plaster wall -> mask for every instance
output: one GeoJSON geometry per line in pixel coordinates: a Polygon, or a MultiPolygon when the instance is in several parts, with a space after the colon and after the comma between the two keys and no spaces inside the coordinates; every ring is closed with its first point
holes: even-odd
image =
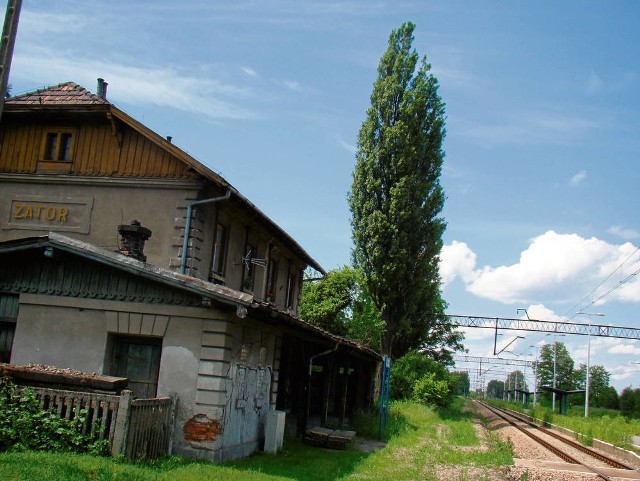
{"type": "Polygon", "coordinates": [[[151,238],[146,242],[144,251],[149,263],[165,267],[169,266],[170,258],[178,254],[174,251],[175,217],[184,214],[185,195],[191,190],[194,196],[201,184],[193,182],[166,182],[154,180],[114,180],[57,178],[55,183],[43,178],[22,176],[21,182],[7,183],[0,181],[0,241],[9,240],[23,237],[43,235],[47,232],[54,231],[100,246],[116,250],[118,246],[118,224],[128,224],[135,219],[152,231],[151,238]],[[54,219],[48,220],[45,214],[46,210],[36,211],[38,206],[70,209],[66,216],[57,215],[54,219]],[[28,206],[33,206],[30,215],[27,211],[28,206]],[[25,206],[20,213],[18,204],[25,206]]]}
{"type": "Polygon", "coordinates": [[[267,411],[272,407],[272,385],[279,329],[248,318],[240,319],[233,314],[210,308],[182,307],[29,294],[21,294],[11,363],[17,364],[37,363],[92,372],[109,374],[109,335],[141,335],[163,338],[157,396],[177,394],[178,398],[174,436],[174,453],[217,462],[247,455],[261,448],[267,411]]]}
{"type": "Polygon", "coordinates": [[[21,302],[16,327],[11,360],[13,364],[23,365],[31,363],[52,365],[63,368],[70,368],[88,372],[103,373],[103,365],[107,340],[107,333],[104,312],[55,305],[55,297],[49,296],[54,306],[46,306],[21,302]]]}

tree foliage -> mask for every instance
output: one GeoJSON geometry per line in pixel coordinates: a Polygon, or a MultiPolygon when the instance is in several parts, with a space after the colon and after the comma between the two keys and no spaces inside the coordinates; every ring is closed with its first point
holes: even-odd
{"type": "Polygon", "coordinates": [[[569,390],[573,388],[573,380],[574,362],[569,353],[564,343],[559,342],[555,342],[555,349],[553,344],[546,344],[542,347],[540,358],[536,367],[536,373],[538,380],[538,386],[552,387],[554,374],[554,358],[555,356],[556,387],[560,389],[569,390]]]}
{"type": "Polygon", "coordinates": [[[416,351],[412,351],[399,358],[392,364],[390,386],[390,397],[394,399],[410,399],[414,397],[414,389],[417,382],[424,377],[433,375],[433,379],[439,381],[445,381],[449,383],[451,379],[448,372],[445,367],[441,364],[416,351]]]}
{"type": "MultiPolygon", "coordinates": [[[[589,368],[590,375],[589,398],[591,406],[598,407],[605,407],[605,404],[611,404],[611,393],[609,389],[610,375],[608,371],[602,365],[594,365],[589,368]]],[[[574,389],[586,389],[586,364],[580,364],[579,368],[574,371],[574,389]]],[[[584,394],[575,400],[584,402],[584,394]]]]}
{"type": "Polygon", "coordinates": [[[633,418],[640,418],[640,388],[632,389],[631,387],[627,387],[621,392],[619,399],[619,406],[622,413],[625,416],[633,418]]]}
{"type": "Polygon", "coordinates": [[[503,399],[504,395],[505,385],[504,381],[497,380],[493,379],[488,383],[487,388],[487,397],[495,399],[503,399]]]}
{"type": "Polygon", "coordinates": [[[440,217],[445,197],[439,181],[444,156],[442,145],[445,134],[444,104],[438,94],[438,81],[430,72],[430,65],[412,49],[414,24],[409,22],[391,32],[387,50],[381,58],[371,97],[371,105],[360,130],[352,188],[349,198],[354,245],[354,259],[356,266],[362,270],[369,293],[385,324],[382,341],[382,353],[396,357],[422,344],[431,327],[439,322],[444,325],[444,303],[441,298],[438,262],[446,222],[440,217]]]}
{"type": "Polygon", "coordinates": [[[453,394],[461,396],[468,396],[470,391],[470,379],[468,371],[455,371],[450,373],[452,384],[454,390],[453,394]]]}
{"type": "Polygon", "coordinates": [[[380,315],[372,301],[363,282],[361,273],[357,269],[347,266],[338,269],[329,271],[326,276],[321,279],[312,281],[308,279],[303,285],[300,312],[303,319],[334,334],[343,336],[379,352],[382,327],[380,315]]]}
{"type": "Polygon", "coordinates": [[[346,316],[345,309],[352,304],[356,287],[356,273],[352,268],[345,266],[340,269],[330,271],[320,280],[315,282],[307,281],[303,283],[300,307],[300,314],[303,319],[319,327],[338,335],[346,335],[346,316]]]}
{"type": "Polygon", "coordinates": [[[525,379],[523,372],[519,370],[516,370],[509,373],[505,384],[506,390],[513,391],[514,389],[524,391],[528,391],[528,386],[525,379]]]}

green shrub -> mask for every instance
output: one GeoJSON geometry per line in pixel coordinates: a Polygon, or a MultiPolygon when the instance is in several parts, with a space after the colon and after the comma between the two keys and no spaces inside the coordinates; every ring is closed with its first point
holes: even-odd
{"type": "Polygon", "coordinates": [[[437,380],[435,373],[428,373],[416,382],[413,389],[413,396],[416,401],[424,404],[442,407],[446,406],[452,401],[452,392],[448,380],[437,380]]]}
{"type": "Polygon", "coordinates": [[[5,380],[0,380],[0,451],[15,449],[22,450],[67,451],[88,452],[94,454],[104,454],[108,446],[108,442],[103,440],[95,440],[91,434],[83,434],[83,429],[87,421],[87,414],[85,410],[70,419],[65,419],[50,411],[41,408],[40,403],[33,390],[27,388],[19,390],[11,383],[5,380]]]}
{"type": "Polygon", "coordinates": [[[449,385],[450,379],[448,371],[444,366],[428,358],[424,355],[417,352],[409,352],[400,358],[394,361],[391,369],[390,392],[390,397],[397,400],[402,399],[414,399],[414,390],[416,382],[428,374],[433,374],[437,380],[445,380],[449,385]]]}

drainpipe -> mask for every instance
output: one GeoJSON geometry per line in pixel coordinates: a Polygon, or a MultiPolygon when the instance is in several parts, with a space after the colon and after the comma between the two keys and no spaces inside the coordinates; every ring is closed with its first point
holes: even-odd
{"type": "Polygon", "coordinates": [[[322,356],[330,354],[334,352],[338,349],[339,345],[337,342],[333,349],[331,349],[322,352],[310,357],[309,362],[309,376],[311,376],[312,372],[312,364],[314,359],[322,356]]]}
{"type": "Polygon", "coordinates": [[[311,389],[312,363],[314,359],[322,356],[330,354],[336,351],[339,347],[339,343],[336,343],[333,349],[326,350],[310,357],[309,360],[309,365],[308,372],[309,376],[307,390],[307,401],[305,421],[305,431],[306,429],[306,423],[308,422],[310,405],[311,389]]]}
{"type": "Polygon", "coordinates": [[[186,269],[186,265],[187,251],[190,234],[192,212],[193,206],[218,202],[224,200],[230,199],[231,192],[229,188],[224,196],[207,199],[191,202],[187,206],[187,212],[183,245],[181,262],[180,269],[180,274],[185,274],[186,269]]]}

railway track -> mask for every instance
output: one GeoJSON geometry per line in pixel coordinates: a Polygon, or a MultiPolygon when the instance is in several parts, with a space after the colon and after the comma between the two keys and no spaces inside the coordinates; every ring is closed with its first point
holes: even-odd
{"type": "Polygon", "coordinates": [[[599,478],[609,481],[620,476],[616,475],[613,477],[605,473],[602,467],[595,466],[590,462],[586,462],[567,452],[568,448],[580,451],[592,458],[613,468],[621,470],[628,470],[634,474],[635,479],[638,472],[635,468],[610,457],[550,430],[537,425],[518,415],[490,405],[481,401],[475,401],[487,409],[560,458],[569,463],[580,465],[589,471],[596,474],[599,478]],[[546,436],[553,438],[553,443],[543,437],[546,436]],[[533,434],[536,432],[541,434],[533,434]],[[560,446],[564,445],[564,449],[560,446]]]}

